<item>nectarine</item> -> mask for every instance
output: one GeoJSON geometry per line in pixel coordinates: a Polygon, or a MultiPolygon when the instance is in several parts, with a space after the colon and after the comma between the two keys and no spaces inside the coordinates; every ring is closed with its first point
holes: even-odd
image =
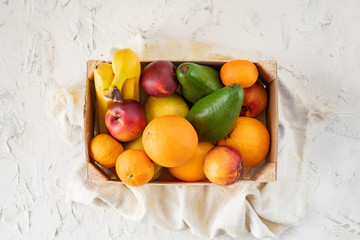
{"type": "Polygon", "coordinates": [[[244,88],[244,97],[242,107],[240,114],[240,116],[255,117],[262,113],[266,107],[268,102],[268,97],[267,92],[263,85],[258,81],[255,84],[248,88],[244,88]]]}
{"type": "Polygon", "coordinates": [[[151,63],[146,66],[142,72],[141,77],[141,84],[144,90],[150,95],[156,97],[165,97],[173,94],[176,90],[178,86],[178,82],[176,76],[176,68],[174,64],[168,61],[163,60],[159,60],[151,63]]]}
{"type": "Polygon", "coordinates": [[[213,183],[219,185],[230,185],[235,183],[239,180],[243,173],[242,158],[241,154],[235,148],[223,145],[224,146],[217,146],[210,150],[205,157],[204,164],[204,172],[207,178],[213,183]]]}
{"type": "Polygon", "coordinates": [[[134,140],[139,137],[142,133],[146,125],[146,119],[144,110],[140,103],[135,100],[124,100],[120,102],[116,102],[112,104],[106,113],[105,119],[105,123],[111,135],[116,139],[122,142],[126,142],[134,140]]]}

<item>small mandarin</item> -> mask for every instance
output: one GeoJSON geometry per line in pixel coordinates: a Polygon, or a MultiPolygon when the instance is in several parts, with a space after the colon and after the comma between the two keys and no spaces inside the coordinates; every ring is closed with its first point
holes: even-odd
{"type": "Polygon", "coordinates": [[[251,62],[246,60],[233,60],[226,63],[221,67],[220,72],[220,78],[223,84],[225,85],[229,85],[235,83],[239,84],[240,85],[244,88],[248,88],[250,87],[257,81],[259,74],[258,70],[254,63],[251,62]]]}
{"type": "Polygon", "coordinates": [[[89,149],[91,158],[97,162],[103,167],[108,168],[114,167],[116,162],[117,157],[124,151],[123,145],[111,136],[112,135],[106,134],[100,134],[96,136],[91,140],[89,149]]]}
{"type": "Polygon", "coordinates": [[[130,186],[138,186],[143,185],[147,183],[151,180],[154,175],[154,164],[146,154],[145,152],[140,150],[134,149],[129,149],[120,154],[116,162],[116,172],[121,181],[130,186]]]}

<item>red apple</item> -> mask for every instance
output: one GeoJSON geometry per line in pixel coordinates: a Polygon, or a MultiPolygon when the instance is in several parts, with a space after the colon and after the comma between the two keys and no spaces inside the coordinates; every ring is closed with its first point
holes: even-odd
{"type": "Polygon", "coordinates": [[[254,117],[258,116],[259,114],[263,112],[267,105],[268,101],[268,97],[267,92],[263,85],[258,81],[255,84],[248,88],[244,88],[244,97],[242,107],[240,114],[241,116],[254,117]]]}
{"type": "Polygon", "coordinates": [[[113,103],[107,111],[105,117],[105,123],[111,135],[116,139],[122,142],[126,142],[131,141],[139,137],[142,133],[146,125],[146,118],[144,110],[140,103],[135,100],[131,99],[113,103]]]}
{"type": "Polygon", "coordinates": [[[170,95],[174,93],[178,87],[178,83],[176,75],[176,68],[174,64],[168,61],[163,60],[159,60],[151,63],[146,66],[143,70],[141,76],[141,84],[144,90],[150,95],[156,97],[165,97],[170,95]]]}
{"type": "Polygon", "coordinates": [[[237,182],[241,177],[243,172],[242,157],[238,150],[232,147],[224,145],[220,145],[222,146],[217,146],[210,150],[205,157],[204,162],[204,172],[207,178],[213,183],[219,185],[230,185],[237,182]]]}

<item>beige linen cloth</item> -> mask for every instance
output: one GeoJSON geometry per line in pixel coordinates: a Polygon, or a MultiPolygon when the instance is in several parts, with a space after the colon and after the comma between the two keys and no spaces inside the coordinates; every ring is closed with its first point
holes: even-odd
{"type": "MultiPolygon", "coordinates": [[[[223,234],[244,239],[275,239],[288,228],[299,223],[305,213],[306,203],[306,192],[304,184],[304,163],[303,156],[306,133],[307,112],[300,98],[293,89],[292,82],[296,79],[283,79],[279,72],[279,133],[278,156],[278,181],[269,183],[241,182],[230,186],[222,187],[214,185],[206,186],[153,186],[129,187],[125,185],[114,185],[104,182],[95,182],[87,181],[86,177],[85,156],[81,160],[70,181],[67,194],[68,200],[80,203],[115,208],[124,218],[174,230],[181,230],[188,229],[196,235],[206,238],[212,238],[223,234]]],[[[180,60],[205,60],[246,59],[255,60],[245,54],[191,41],[171,40],[145,40],[139,37],[132,41],[123,43],[112,50],[107,60],[111,60],[112,53],[118,48],[129,47],[136,52],[141,60],[155,60],[159,59],[180,60]]],[[[63,136],[69,142],[83,144],[83,139],[78,140],[83,130],[83,91],[75,94],[64,89],[51,95],[52,116],[56,118],[63,136]]]]}

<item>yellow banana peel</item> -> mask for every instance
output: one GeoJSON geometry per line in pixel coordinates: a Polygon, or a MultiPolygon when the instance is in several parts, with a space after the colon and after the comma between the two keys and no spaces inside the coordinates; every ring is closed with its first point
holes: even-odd
{"type": "Polygon", "coordinates": [[[140,87],[139,78],[135,77],[137,78],[131,78],[126,80],[123,85],[122,88],[122,95],[123,99],[133,99],[139,102],[140,102],[140,87]]]}
{"type": "Polygon", "coordinates": [[[106,112],[113,102],[109,99],[104,97],[105,94],[109,89],[113,81],[114,77],[113,71],[112,69],[112,65],[107,63],[102,63],[104,64],[100,64],[94,72],[94,77],[96,97],[97,114],[98,128],[100,134],[103,133],[108,133],[107,126],[106,128],[105,121],[105,116],[106,112]]]}

